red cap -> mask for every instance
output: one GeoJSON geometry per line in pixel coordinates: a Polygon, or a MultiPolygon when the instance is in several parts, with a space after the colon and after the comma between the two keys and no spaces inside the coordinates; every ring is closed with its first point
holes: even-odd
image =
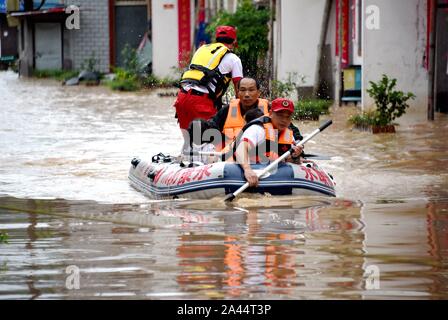
{"type": "Polygon", "coordinates": [[[271,110],[274,112],[278,112],[284,110],[288,111],[292,113],[295,111],[293,101],[283,98],[278,98],[274,100],[273,99],[271,106],[271,110]]]}
{"type": "Polygon", "coordinates": [[[225,38],[229,38],[235,40],[237,39],[236,30],[234,27],[230,26],[218,26],[216,29],[216,38],[225,37],[225,38]]]}

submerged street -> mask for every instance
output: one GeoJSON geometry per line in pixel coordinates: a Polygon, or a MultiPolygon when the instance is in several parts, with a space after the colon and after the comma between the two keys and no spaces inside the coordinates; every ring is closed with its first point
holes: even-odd
{"type": "MultiPolygon", "coordinates": [[[[0,299],[82,299],[105,298],[130,299],[141,298],[162,299],[448,299],[448,144],[446,140],[448,115],[437,113],[434,123],[426,121],[426,106],[410,110],[398,122],[397,133],[376,135],[351,129],[346,119],[357,110],[353,107],[333,107],[330,116],[321,117],[320,121],[332,118],[334,124],[307,144],[305,150],[309,153],[332,156],[331,160],[318,160],[319,164],[335,177],[337,197],[297,197],[243,196],[227,206],[220,198],[201,201],[186,200],[158,201],[150,200],[129,186],[127,177],[131,159],[136,156],[149,160],[156,153],[178,155],[183,142],[175,119],[172,96],[160,97],[161,90],[117,94],[104,87],[65,87],[51,80],[20,79],[13,72],[0,72],[0,232],[7,234],[7,242],[0,242],[0,299]],[[79,289],[67,286],[70,265],[79,270],[79,289]]],[[[295,122],[304,134],[318,128],[319,122],[295,122]]]]}

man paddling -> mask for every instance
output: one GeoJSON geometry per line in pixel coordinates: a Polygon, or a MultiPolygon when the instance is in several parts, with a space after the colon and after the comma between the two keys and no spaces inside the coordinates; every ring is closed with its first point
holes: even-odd
{"type": "Polygon", "coordinates": [[[257,187],[259,180],[257,175],[250,166],[251,163],[265,163],[276,159],[288,151],[292,146],[293,150],[291,156],[286,160],[295,163],[300,163],[300,155],[303,151],[303,147],[294,145],[295,141],[292,130],[289,128],[294,110],[294,104],[290,99],[278,98],[273,101],[269,115],[253,121],[246,125],[243,129],[243,133],[237,142],[236,159],[244,171],[244,175],[246,179],[251,187],[257,187]]]}

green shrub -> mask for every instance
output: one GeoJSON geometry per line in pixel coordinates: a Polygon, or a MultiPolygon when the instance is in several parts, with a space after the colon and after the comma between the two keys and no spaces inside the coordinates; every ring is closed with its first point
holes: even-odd
{"type": "Polygon", "coordinates": [[[256,9],[251,0],[239,1],[237,9],[234,14],[227,12],[221,12],[216,15],[213,20],[207,28],[207,32],[214,35],[217,26],[222,25],[227,25],[237,27],[238,44],[238,48],[235,49],[235,53],[241,58],[245,75],[261,79],[266,72],[263,66],[258,66],[258,61],[263,61],[269,48],[268,36],[269,30],[268,24],[271,14],[270,10],[264,9],[256,9]]]}
{"type": "Polygon", "coordinates": [[[155,87],[173,87],[177,86],[178,82],[179,81],[171,78],[164,78],[160,79],[155,76],[151,74],[144,77],[140,80],[142,85],[145,87],[150,87],[148,88],[155,87]]]}
{"type": "Polygon", "coordinates": [[[272,87],[270,95],[270,99],[272,100],[276,98],[288,98],[297,90],[298,86],[304,83],[304,75],[299,76],[297,72],[289,72],[287,81],[283,82],[279,80],[272,80],[272,87]]]}
{"type": "Polygon", "coordinates": [[[8,271],[8,261],[7,263],[6,259],[0,267],[0,273],[3,273],[8,271]]]}
{"type": "Polygon", "coordinates": [[[108,85],[112,90],[121,91],[125,91],[129,92],[136,91],[140,89],[139,83],[128,80],[114,80],[109,82],[108,81],[108,85]]]}
{"type": "Polygon", "coordinates": [[[133,75],[140,76],[141,74],[141,70],[140,63],[138,57],[137,50],[134,49],[129,46],[129,44],[127,44],[121,52],[121,54],[123,58],[124,65],[123,69],[127,71],[129,73],[133,75]]]}
{"type": "Polygon", "coordinates": [[[3,243],[8,243],[9,236],[8,233],[4,232],[1,232],[0,230],[0,244],[3,243]]]}
{"type": "Polygon", "coordinates": [[[107,84],[112,90],[125,91],[136,91],[140,89],[141,87],[139,80],[137,75],[122,68],[116,68],[115,67],[114,72],[116,76],[114,80],[108,81],[107,84]]]}
{"type": "Polygon", "coordinates": [[[318,120],[320,115],[327,114],[329,113],[329,109],[333,102],[329,100],[315,99],[305,99],[300,101],[295,104],[295,111],[293,115],[293,120],[318,120]]]}
{"type": "Polygon", "coordinates": [[[173,87],[177,86],[177,85],[179,81],[174,79],[168,78],[161,78],[163,79],[159,79],[159,86],[166,87],[173,87]]]}
{"type": "Polygon", "coordinates": [[[348,122],[359,127],[367,127],[371,126],[375,124],[377,118],[377,114],[376,110],[369,110],[363,112],[359,114],[352,115],[349,119],[348,122]]]}
{"type": "Polygon", "coordinates": [[[99,61],[95,56],[95,52],[92,52],[91,56],[87,59],[85,59],[81,65],[81,70],[83,70],[93,72],[98,72],[99,74],[98,67],[99,61]]]}
{"type": "Polygon", "coordinates": [[[51,78],[60,81],[68,80],[69,79],[78,76],[79,72],[80,71],[72,70],[51,69],[48,69],[44,70],[34,70],[33,72],[33,76],[37,78],[51,78]]]}
{"type": "Polygon", "coordinates": [[[116,76],[114,80],[107,82],[107,84],[112,90],[127,91],[135,91],[139,90],[143,87],[168,87],[177,85],[178,81],[170,78],[166,78],[160,79],[152,74],[146,74],[139,61],[137,51],[128,45],[126,45],[122,52],[124,64],[124,68],[115,68],[114,72],[116,76]]]}
{"type": "Polygon", "coordinates": [[[404,114],[409,106],[406,102],[410,99],[414,99],[415,95],[411,92],[405,93],[401,91],[395,90],[397,79],[388,79],[387,75],[383,75],[381,80],[376,83],[371,81],[370,82],[371,87],[367,91],[370,97],[374,99],[377,110],[375,114],[370,114],[373,123],[373,125],[384,126],[392,124],[392,121],[404,114]]]}
{"type": "Polygon", "coordinates": [[[141,89],[142,83],[141,84],[142,75],[140,72],[139,60],[138,59],[137,51],[127,44],[121,52],[123,58],[124,64],[124,68],[116,68],[113,70],[115,74],[115,79],[107,82],[106,84],[113,90],[124,91],[136,91],[141,89]]]}

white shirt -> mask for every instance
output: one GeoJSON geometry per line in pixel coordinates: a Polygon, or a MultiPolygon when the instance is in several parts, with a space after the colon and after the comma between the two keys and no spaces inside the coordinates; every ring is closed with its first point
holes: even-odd
{"type": "MultiPolygon", "coordinates": [[[[242,65],[241,60],[238,56],[231,52],[225,55],[219,64],[218,69],[223,75],[230,73],[232,78],[243,78],[243,69],[242,65]]],[[[210,93],[206,87],[188,83],[182,84],[183,89],[187,91],[191,89],[194,89],[201,92],[206,93],[210,93]]],[[[213,92],[215,91],[216,87],[210,83],[209,85],[213,92]]]]}
{"type": "Polygon", "coordinates": [[[245,131],[241,137],[241,141],[247,141],[253,147],[262,143],[266,140],[265,128],[259,125],[252,125],[245,131]]]}
{"type": "MultiPolygon", "coordinates": [[[[253,147],[265,142],[266,138],[265,128],[259,125],[252,125],[245,131],[241,137],[241,141],[247,141],[253,147]]],[[[296,142],[294,138],[294,143],[296,142]]]]}

